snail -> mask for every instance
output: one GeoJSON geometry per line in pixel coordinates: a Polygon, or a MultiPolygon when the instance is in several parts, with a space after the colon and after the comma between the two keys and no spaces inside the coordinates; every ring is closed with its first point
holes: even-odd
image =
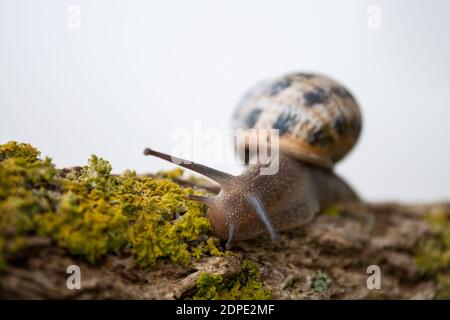
{"type": "MultiPolygon", "coordinates": [[[[214,235],[227,241],[226,246],[229,248],[233,241],[253,238],[267,232],[272,240],[276,239],[279,231],[297,227],[308,222],[318,213],[334,203],[360,200],[358,195],[347,183],[333,172],[334,164],[346,156],[356,143],[360,134],[362,122],[361,114],[357,102],[350,92],[336,81],[324,75],[301,73],[294,73],[258,84],[244,95],[233,116],[236,128],[251,129],[279,129],[279,140],[278,171],[272,175],[260,175],[260,162],[250,166],[238,177],[209,167],[146,148],[144,154],[158,157],[199,173],[217,182],[221,187],[217,195],[209,197],[205,196],[191,195],[190,198],[208,206],[206,217],[210,220],[214,235]]],[[[245,151],[247,159],[255,155],[249,154],[248,145],[242,144],[237,147],[245,151]]]]}

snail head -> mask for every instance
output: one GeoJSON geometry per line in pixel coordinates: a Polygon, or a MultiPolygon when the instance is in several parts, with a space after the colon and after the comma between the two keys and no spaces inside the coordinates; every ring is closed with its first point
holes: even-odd
{"type": "Polygon", "coordinates": [[[220,189],[219,193],[213,196],[209,196],[189,195],[189,198],[202,203],[208,207],[206,215],[212,225],[213,233],[219,238],[227,240],[227,247],[229,247],[234,240],[247,238],[240,231],[252,226],[255,215],[258,217],[267,230],[273,241],[276,237],[276,233],[273,227],[266,210],[256,190],[252,190],[247,180],[241,176],[235,176],[194,162],[179,158],[147,148],[142,153],[157,157],[198,173],[211,179],[220,185],[220,189]]]}

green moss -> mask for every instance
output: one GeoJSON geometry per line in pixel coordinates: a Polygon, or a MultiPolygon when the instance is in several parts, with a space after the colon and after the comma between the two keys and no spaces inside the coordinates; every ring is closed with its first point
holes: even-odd
{"type": "Polygon", "coordinates": [[[441,274],[437,276],[437,291],[438,289],[437,298],[440,299],[444,299],[449,300],[450,298],[450,271],[448,271],[447,274],[441,274]]]}
{"type": "Polygon", "coordinates": [[[207,273],[205,272],[201,273],[197,281],[197,291],[193,297],[194,300],[266,300],[272,298],[271,292],[265,288],[263,284],[259,279],[259,270],[250,261],[246,260],[241,263],[241,271],[237,276],[225,282],[221,276],[207,273]]]}
{"type": "Polygon", "coordinates": [[[14,141],[11,141],[7,143],[0,145],[0,161],[11,158],[15,158],[24,160],[28,162],[32,162],[36,160],[40,156],[40,152],[35,148],[29,144],[23,143],[18,143],[14,141]]]}
{"type": "Polygon", "coordinates": [[[328,276],[327,274],[319,270],[316,274],[314,278],[312,283],[312,287],[316,293],[322,293],[326,291],[330,286],[332,282],[332,281],[328,276]]]}
{"type": "Polygon", "coordinates": [[[202,272],[199,276],[196,283],[197,291],[193,298],[195,300],[219,300],[224,286],[222,276],[218,275],[210,274],[206,272],[202,272]]]}
{"type": "Polygon", "coordinates": [[[183,177],[184,171],[182,168],[174,168],[176,169],[160,171],[157,174],[157,176],[171,180],[179,179],[183,177]]]}
{"type": "Polygon", "coordinates": [[[434,212],[426,216],[426,220],[431,224],[431,231],[419,244],[416,251],[416,262],[420,272],[424,275],[435,279],[438,289],[438,297],[443,298],[450,298],[450,222],[447,213],[443,210],[434,212]]]}
{"type": "Polygon", "coordinates": [[[204,217],[205,207],[197,202],[188,200],[187,196],[195,191],[190,188],[183,188],[168,179],[157,179],[139,176],[134,172],[128,171],[121,175],[111,175],[111,165],[105,160],[94,155],[89,159],[89,163],[80,170],[57,170],[49,158],[39,159],[40,153],[30,145],[12,142],[0,146],[0,268],[5,266],[8,256],[13,250],[15,241],[22,235],[33,233],[50,237],[59,246],[66,249],[72,254],[82,257],[93,263],[107,254],[132,254],[141,266],[153,265],[157,259],[165,257],[182,264],[188,264],[192,257],[199,258],[204,255],[219,255],[223,253],[215,246],[215,239],[210,237],[210,222],[204,217]]]}
{"type": "Polygon", "coordinates": [[[53,192],[56,186],[55,178],[58,172],[53,165],[49,158],[39,159],[40,152],[28,144],[21,144],[14,142],[9,142],[0,146],[0,268],[5,267],[8,253],[15,250],[14,244],[19,236],[25,233],[32,231],[34,227],[33,218],[34,215],[42,214],[52,209],[55,206],[53,192]]]}
{"type": "Polygon", "coordinates": [[[430,234],[421,241],[417,249],[416,261],[418,266],[422,273],[429,275],[433,275],[450,268],[450,224],[446,212],[442,211],[427,215],[426,219],[430,223],[432,228],[430,234]]]}
{"type": "Polygon", "coordinates": [[[216,245],[217,239],[213,237],[211,237],[207,239],[207,240],[200,243],[195,247],[193,248],[192,252],[192,256],[195,258],[199,258],[203,256],[205,252],[207,252],[212,256],[222,256],[230,254],[232,252],[226,251],[221,251],[216,245]]]}
{"type": "Polygon", "coordinates": [[[341,208],[339,206],[335,205],[331,205],[324,209],[322,212],[323,215],[327,215],[332,217],[336,217],[340,215],[341,213],[341,208]]]}

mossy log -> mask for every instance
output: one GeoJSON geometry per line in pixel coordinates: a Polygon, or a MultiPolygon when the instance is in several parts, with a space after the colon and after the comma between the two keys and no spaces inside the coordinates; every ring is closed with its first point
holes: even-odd
{"type": "Polygon", "coordinates": [[[355,299],[377,298],[390,299],[431,299],[441,297],[448,298],[448,270],[436,266],[432,252],[426,251],[425,262],[432,266],[421,264],[420,251],[426,239],[432,239],[436,231],[427,217],[434,213],[448,217],[450,212],[450,204],[424,205],[412,205],[361,203],[341,205],[330,212],[322,214],[304,227],[281,233],[279,240],[273,243],[264,237],[236,243],[232,250],[234,254],[220,257],[210,257],[194,260],[186,267],[160,258],[155,266],[143,268],[136,265],[133,259],[109,255],[96,266],[67,254],[65,250],[57,247],[47,238],[32,236],[26,238],[26,245],[10,262],[8,269],[0,275],[0,298],[74,299],[182,299],[191,297],[196,290],[199,276],[203,272],[221,275],[225,281],[234,277],[240,272],[240,263],[245,260],[250,260],[258,267],[261,280],[275,299],[316,299],[320,298],[355,299]],[[82,274],[80,290],[69,290],[66,285],[66,267],[73,264],[80,266],[82,274]],[[366,272],[369,265],[378,265],[381,270],[381,289],[368,290],[366,283],[369,276],[366,272]]]}
{"type": "Polygon", "coordinates": [[[281,233],[278,241],[272,242],[265,236],[251,240],[236,242],[230,252],[224,249],[224,243],[212,236],[210,223],[204,216],[207,207],[189,199],[189,194],[215,192],[217,188],[199,179],[185,179],[181,170],[145,176],[128,171],[120,175],[111,174],[111,165],[105,160],[93,155],[86,166],[67,169],[57,169],[48,158],[42,159],[38,150],[30,145],[12,141],[0,146],[0,298],[71,299],[327,299],[387,298],[418,299],[450,298],[450,204],[418,205],[355,203],[336,205],[325,210],[306,226],[281,233]],[[79,266],[81,274],[80,289],[69,289],[67,269],[73,265],[79,266]],[[373,275],[367,273],[375,265],[381,281],[372,283],[373,275]]]}

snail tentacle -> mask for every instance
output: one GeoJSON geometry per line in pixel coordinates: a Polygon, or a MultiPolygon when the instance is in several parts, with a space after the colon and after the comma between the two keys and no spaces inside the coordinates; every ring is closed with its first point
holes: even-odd
{"type": "Polygon", "coordinates": [[[180,158],[175,157],[165,153],[159,152],[149,148],[146,148],[143,153],[145,155],[150,155],[155,156],[175,164],[203,175],[211,179],[220,184],[221,184],[234,177],[233,175],[217,170],[207,166],[203,165],[187,160],[180,158]]]}

